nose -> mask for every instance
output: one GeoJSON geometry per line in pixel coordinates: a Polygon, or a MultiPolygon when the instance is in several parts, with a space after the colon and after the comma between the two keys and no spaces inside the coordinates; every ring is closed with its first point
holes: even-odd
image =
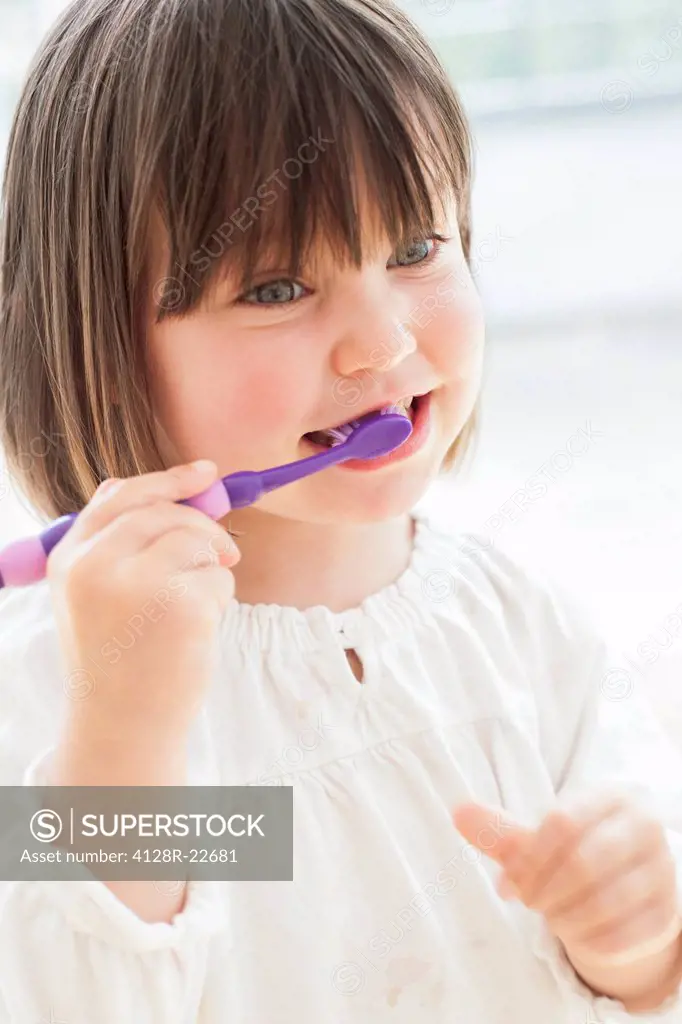
{"type": "Polygon", "coordinates": [[[355,307],[351,321],[336,345],[333,354],[333,370],[338,377],[350,377],[359,373],[382,374],[392,370],[417,350],[417,341],[408,323],[394,313],[389,314],[367,302],[360,304],[354,303],[355,307]]]}

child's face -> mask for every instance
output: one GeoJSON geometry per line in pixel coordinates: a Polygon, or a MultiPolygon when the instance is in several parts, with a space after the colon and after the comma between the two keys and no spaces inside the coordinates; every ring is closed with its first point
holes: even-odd
{"type": "MultiPolygon", "coordinates": [[[[265,496],[257,508],[292,519],[319,523],[376,521],[405,513],[420,499],[473,410],[480,386],[485,329],[480,301],[464,259],[454,205],[438,231],[449,240],[437,256],[433,239],[424,239],[402,253],[394,253],[387,242],[368,255],[361,269],[339,267],[323,247],[298,281],[289,280],[276,265],[264,266],[255,279],[255,288],[244,296],[227,280],[202,307],[183,319],[154,324],[150,309],[148,337],[156,413],[167,437],[160,442],[171,464],[202,457],[216,461],[221,476],[239,470],[259,470],[297,460],[318,452],[302,435],[346,422],[400,398],[430,392],[430,431],[423,446],[409,457],[370,472],[337,466],[265,496]]],[[[163,277],[165,253],[158,252],[156,280],[163,277]]]]}

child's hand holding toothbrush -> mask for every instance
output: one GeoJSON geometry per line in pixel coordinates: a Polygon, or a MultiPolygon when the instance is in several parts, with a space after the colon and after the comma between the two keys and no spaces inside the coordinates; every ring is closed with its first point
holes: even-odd
{"type": "MultiPolygon", "coordinates": [[[[64,539],[55,547],[48,560],[47,573],[65,667],[64,689],[69,697],[69,679],[87,680],[77,698],[69,701],[62,734],[49,766],[49,783],[64,786],[146,786],[186,784],[186,744],[191,725],[201,707],[214,667],[216,633],[223,613],[235,590],[231,569],[241,557],[229,534],[203,512],[178,502],[207,490],[217,477],[217,466],[210,462],[196,468],[191,465],[102,484],[64,539]]],[[[179,887],[172,903],[148,882],[109,882],[109,887],[145,920],[170,920],[185,896],[179,887]]]]}
{"type": "Polygon", "coordinates": [[[201,705],[211,673],[216,627],[235,589],[230,568],[240,556],[229,534],[201,511],[177,502],[207,489],[217,476],[214,462],[197,469],[190,465],[102,484],[65,538],[53,551],[48,561],[48,575],[67,674],[86,675],[88,695],[70,702],[69,723],[72,735],[97,737],[106,744],[142,742],[147,749],[180,745],[201,705]]]}
{"type": "Polygon", "coordinates": [[[550,812],[536,831],[520,827],[504,814],[475,804],[462,805],[453,816],[460,834],[504,868],[497,887],[502,898],[516,898],[544,916],[553,934],[560,940],[577,973],[596,992],[621,1000],[630,1013],[657,1008],[677,988],[682,978],[682,928],[675,865],[662,825],[630,798],[614,795],[550,812]],[[496,816],[504,823],[503,831],[492,847],[481,840],[496,816]]]}

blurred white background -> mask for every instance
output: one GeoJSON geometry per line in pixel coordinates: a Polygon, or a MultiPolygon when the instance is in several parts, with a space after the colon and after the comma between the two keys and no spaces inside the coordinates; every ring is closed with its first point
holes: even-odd
{"type": "MultiPolygon", "coordinates": [[[[558,575],[577,588],[612,635],[633,682],[645,688],[682,739],[682,624],[670,617],[682,608],[682,167],[682,0],[403,0],[403,5],[434,41],[466,103],[476,140],[474,269],[488,312],[489,350],[483,428],[473,468],[459,482],[438,484],[427,501],[445,522],[484,533],[493,542],[558,575]],[[646,640],[661,654],[652,666],[638,650],[646,640]]],[[[23,76],[41,34],[63,4],[58,0],[0,0],[0,157],[23,76]]],[[[0,543],[38,527],[0,478],[0,543]]]]}

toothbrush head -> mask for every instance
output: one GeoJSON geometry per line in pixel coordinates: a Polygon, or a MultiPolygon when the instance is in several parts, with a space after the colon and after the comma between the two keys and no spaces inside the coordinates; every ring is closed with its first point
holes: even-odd
{"type": "Polygon", "coordinates": [[[368,414],[358,421],[347,438],[338,448],[343,450],[345,459],[374,459],[388,454],[402,445],[412,433],[412,422],[398,407],[390,406],[376,412],[368,414]]]}
{"type": "MultiPolygon", "coordinates": [[[[405,442],[412,432],[412,421],[397,407],[389,406],[379,411],[369,414],[334,431],[340,438],[333,446],[310,457],[260,472],[247,471],[231,474],[220,481],[220,486],[225,493],[217,496],[210,495],[209,505],[211,509],[219,506],[221,501],[228,508],[236,509],[246,507],[256,502],[265,494],[318,472],[351,459],[373,459],[388,454],[405,442]]],[[[196,504],[197,499],[185,499],[185,503],[196,504]]]]}

